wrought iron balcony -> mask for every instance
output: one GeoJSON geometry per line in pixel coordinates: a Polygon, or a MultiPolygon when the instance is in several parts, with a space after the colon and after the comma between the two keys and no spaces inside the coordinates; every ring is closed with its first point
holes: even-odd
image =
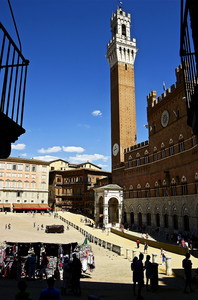
{"type": "Polygon", "coordinates": [[[187,110],[187,123],[192,129],[194,134],[198,135],[198,16],[198,0],[181,0],[181,28],[180,49],[180,53],[185,83],[186,100],[187,110]]]}
{"type": "Polygon", "coordinates": [[[22,127],[23,119],[25,96],[26,83],[27,73],[27,68],[29,61],[25,59],[20,50],[16,45],[9,34],[1,23],[0,24],[0,91],[1,92],[0,99],[0,158],[6,158],[10,155],[11,149],[11,143],[15,142],[21,134],[25,133],[25,129],[22,127]]]}

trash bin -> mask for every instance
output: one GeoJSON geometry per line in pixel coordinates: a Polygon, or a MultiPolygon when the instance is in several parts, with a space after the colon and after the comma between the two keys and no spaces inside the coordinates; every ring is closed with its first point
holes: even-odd
{"type": "Polygon", "coordinates": [[[152,263],[152,268],[151,266],[152,271],[151,282],[151,286],[152,290],[156,290],[158,287],[158,264],[156,263],[152,263]]]}

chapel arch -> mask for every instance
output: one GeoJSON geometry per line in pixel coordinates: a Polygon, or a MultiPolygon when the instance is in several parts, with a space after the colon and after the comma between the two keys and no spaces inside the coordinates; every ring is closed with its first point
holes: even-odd
{"type": "Polygon", "coordinates": [[[117,199],[116,198],[111,198],[108,202],[109,211],[108,209],[109,218],[109,222],[113,224],[115,224],[119,222],[119,206],[118,208],[119,203],[117,199]]]}

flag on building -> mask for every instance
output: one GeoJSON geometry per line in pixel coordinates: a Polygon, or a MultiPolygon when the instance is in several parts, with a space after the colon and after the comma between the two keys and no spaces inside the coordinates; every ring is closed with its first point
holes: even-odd
{"type": "Polygon", "coordinates": [[[163,88],[165,92],[166,90],[166,85],[164,81],[163,82],[163,88]]]}

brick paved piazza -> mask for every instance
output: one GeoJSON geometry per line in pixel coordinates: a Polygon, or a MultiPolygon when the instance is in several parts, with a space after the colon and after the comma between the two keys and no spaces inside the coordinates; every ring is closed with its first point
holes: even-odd
{"type": "MultiPolygon", "coordinates": [[[[125,253],[127,248],[131,251],[136,248],[135,243],[115,235],[111,233],[108,235],[99,229],[94,229],[79,221],[82,216],[66,212],[58,214],[68,220],[84,229],[97,237],[123,247],[124,256],[120,256],[108,250],[94,244],[91,244],[95,257],[96,268],[93,273],[89,273],[87,277],[82,279],[82,296],[78,297],[71,295],[62,297],[65,299],[87,299],[88,295],[93,294],[99,296],[103,296],[103,299],[123,300],[135,299],[132,294],[132,290],[130,264],[130,259],[126,259],[125,253]]],[[[44,215],[36,214],[34,218],[30,214],[8,213],[0,213],[0,242],[7,241],[18,242],[42,242],[63,243],[78,242],[80,245],[84,240],[84,236],[78,231],[70,226],[70,230],[65,230],[64,234],[48,234],[41,230],[37,231],[37,227],[34,228],[33,223],[40,225],[65,224],[61,220],[47,214],[44,215]],[[11,223],[11,230],[5,229],[5,224],[11,223]]],[[[197,283],[193,284],[194,292],[188,295],[183,293],[183,289],[184,281],[182,277],[183,272],[181,268],[181,264],[183,256],[170,253],[166,254],[172,257],[172,264],[173,268],[176,272],[177,276],[165,276],[165,267],[161,265],[160,250],[149,247],[148,254],[156,253],[158,258],[159,268],[159,289],[154,293],[143,291],[144,299],[161,299],[174,298],[185,299],[189,298],[195,300],[198,296],[198,290],[197,283]]],[[[0,300],[14,299],[17,288],[17,283],[15,280],[0,278],[0,300]]],[[[46,287],[46,281],[28,281],[28,288],[32,296],[32,300],[37,300],[40,290],[46,287]]],[[[194,268],[198,268],[198,259],[191,256],[194,268]]],[[[61,282],[56,282],[56,287],[61,287],[61,282]]],[[[139,251],[143,250],[142,244],[139,251]]]]}

